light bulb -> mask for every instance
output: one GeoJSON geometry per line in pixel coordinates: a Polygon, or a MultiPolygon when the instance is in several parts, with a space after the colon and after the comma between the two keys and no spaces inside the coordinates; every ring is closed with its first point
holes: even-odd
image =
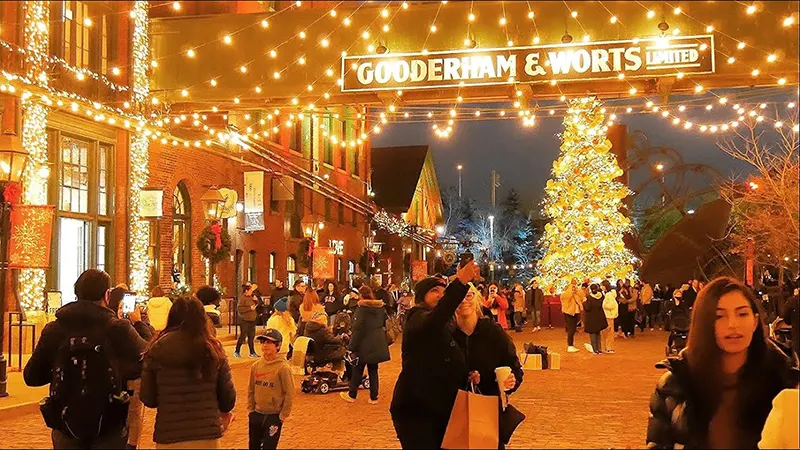
{"type": "Polygon", "coordinates": [[[430,30],[433,34],[434,33],[438,30],[438,28],[434,23],[433,25],[431,25],[430,30]]]}
{"type": "Polygon", "coordinates": [[[655,15],[655,12],[651,10],[650,9],[647,13],[647,17],[648,19],[652,19],[655,15]]]}
{"type": "Polygon", "coordinates": [[[571,13],[571,17],[573,18],[577,18],[578,14],[578,12],[574,10],[571,13]]]}
{"type": "Polygon", "coordinates": [[[228,45],[229,45],[232,43],[232,39],[230,35],[225,35],[223,39],[224,43],[228,45]]]}
{"type": "Polygon", "coordinates": [[[181,9],[181,3],[178,1],[174,1],[172,5],[173,10],[178,11],[181,9]]]}
{"type": "Polygon", "coordinates": [[[610,23],[614,24],[617,23],[618,20],[616,16],[612,16],[610,19],[610,23]]]}

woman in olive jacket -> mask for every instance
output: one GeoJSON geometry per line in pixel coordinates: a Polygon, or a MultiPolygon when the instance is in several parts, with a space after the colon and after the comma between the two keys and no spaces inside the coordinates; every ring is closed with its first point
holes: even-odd
{"type": "Polygon", "coordinates": [[[673,448],[677,445],[687,448],[757,448],[773,399],[784,389],[798,386],[797,359],[784,354],[766,335],[757,301],[751,290],[735,279],[723,277],[710,282],[700,293],[696,301],[690,328],[687,346],[677,357],[667,359],[655,367],[669,370],[661,378],[651,398],[647,438],[647,448],[673,448]]]}
{"type": "Polygon", "coordinates": [[[352,325],[352,339],[349,345],[350,350],[358,357],[358,362],[353,371],[350,381],[349,392],[342,392],[341,397],[347,401],[355,401],[365,367],[368,369],[370,397],[369,404],[376,404],[378,400],[378,377],[378,364],[390,360],[389,347],[386,338],[385,324],[388,317],[383,300],[369,299],[366,295],[358,303],[352,325]]]}
{"type": "Polygon", "coordinates": [[[221,343],[213,337],[211,324],[200,301],[191,297],[182,297],[175,301],[170,310],[166,327],[157,337],[145,353],[141,381],[141,400],[145,406],[157,409],[153,439],[157,448],[217,448],[218,440],[229,422],[236,399],[236,391],[234,387],[228,362],[221,343]]]}

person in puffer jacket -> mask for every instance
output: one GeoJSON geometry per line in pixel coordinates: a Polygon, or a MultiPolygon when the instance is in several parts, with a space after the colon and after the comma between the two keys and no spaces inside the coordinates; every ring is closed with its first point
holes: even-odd
{"type": "Polygon", "coordinates": [[[615,337],[614,324],[619,315],[619,305],[617,301],[617,293],[608,280],[604,280],[601,285],[604,295],[602,306],[608,327],[601,332],[601,344],[602,348],[605,353],[615,353],[614,346],[615,337]]]}
{"type": "Polygon", "coordinates": [[[228,362],[221,343],[213,337],[211,324],[199,300],[192,297],[182,297],[175,301],[170,311],[166,327],[151,344],[145,353],[141,381],[141,401],[147,407],[157,409],[153,438],[157,448],[217,448],[225,427],[229,423],[236,400],[236,391],[234,387],[228,362]]]}
{"type": "Polygon", "coordinates": [[[650,410],[646,441],[649,448],[757,448],[773,400],[781,391],[798,385],[797,358],[786,354],[767,337],[755,295],[742,283],[732,278],[722,277],[712,281],[700,293],[695,304],[687,346],[677,357],[669,358],[655,366],[669,370],[662,377],[651,397],[650,410]]]}
{"type": "Polygon", "coordinates": [[[162,331],[166,326],[167,319],[172,302],[169,298],[164,295],[163,289],[159,286],[155,286],[151,291],[151,297],[148,301],[147,308],[150,324],[156,332],[162,331]]]}
{"type": "Polygon", "coordinates": [[[303,335],[310,338],[314,341],[313,345],[314,351],[314,360],[318,363],[333,363],[336,367],[342,362],[346,352],[346,348],[342,339],[334,336],[327,326],[328,319],[323,310],[314,313],[310,321],[306,322],[303,335]]]}

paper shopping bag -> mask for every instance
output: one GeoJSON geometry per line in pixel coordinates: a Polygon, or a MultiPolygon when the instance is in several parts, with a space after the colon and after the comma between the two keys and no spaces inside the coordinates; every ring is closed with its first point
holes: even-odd
{"type": "Polygon", "coordinates": [[[560,354],[558,353],[552,352],[548,353],[549,368],[555,370],[560,369],[560,361],[561,363],[560,354]]]}
{"type": "Polygon", "coordinates": [[[499,437],[499,417],[498,396],[486,396],[462,390],[459,390],[451,414],[441,447],[445,449],[498,449],[499,437]]]}
{"type": "Polygon", "coordinates": [[[519,356],[520,361],[524,370],[542,370],[542,355],[536,354],[520,353],[519,356]]]}

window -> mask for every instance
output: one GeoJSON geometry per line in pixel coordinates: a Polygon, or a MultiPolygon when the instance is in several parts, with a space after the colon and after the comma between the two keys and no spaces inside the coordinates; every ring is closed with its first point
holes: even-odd
{"type": "Polygon", "coordinates": [[[336,276],[336,280],[338,281],[342,281],[343,280],[342,275],[342,258],[337,258],[336,276]]]}
{"type": "Polygon", "coordinates": [[[345,213],[345,209],[343,203],[339,202],[341,203],[338,203],[338,215],[337,213],[338,219],[338,223],[341,225],[345,224],[344,223],[345,218],[344,217],[345,213]]]}
{"type": "Polygon", "coordinates": [[[150,230],[149,234],[148,255],[148,266],[150,277],[150,281],[151,285],[157,285],[159,281],[160,275],[159,255],[160,249],[160,231],[157,220],[149,220],[149,226],[150,230]]]}
{"type": "Polygon", "coordinates": [[[333,117],[329,114],[326,119],[326,128],[328,131],[328,136],[325,140],[323,148],[323,162],[333,166],[333,145],[332,138],[335,136],[333,127],[334,121],[333,117]]]}
{"type": "Polygon", "coordinates": [[[331,221],[332,219],[332,203],[330,199],[326,197],[325,200],[325,220],[327,221],[331,221]]]}
{"type": "Polygon", "coordinates": [[[296,257],[293,255],[289,255],[287,259],[287,269],[288,285],[290,288],[293,287],[297,276],[296,269],[296,257]]]}
{"type": "Polygon", "coordinates": [[[289,148],[297,153],[302,152],[302,133],[303,121],[298,119],[292,122],[292,127],[290,131],[290,141],[289,148]]]}
{"type": "Polygon", "coordinates": [[[353,148],[353,175],[360,177],[360,161],[361,149],[361,145],[357,145],[357,146],[353,148]]]}
{"type": "Polygon", "coordinates": [[[252,249],[248,254],[248,281],[251,283],[256,283],[257,281],[256,257],[256,252],[252,249]]]}
{"type": "MultiPolygon", "coordinates": [[[[346,171],[347,169],[347,153],[346,146],[342,145],[340,149],[339,158],[339,168],[346,171]]],[[[339,128],[338,133],[340,134],[343,144],[347,138],[346,128],[347,130],[346,121],[341,121],[338,127],[339,128]]]]}
{"type": "Polygon", "coordinates": [[[273,252],[269,254],[269,282],[271,283],[275,283],[276,279],[276,270],[275,266],[276,260],[276,254],[273,252]]]}
{"type": "Polygon", "coordinates": [[[348,277],[351,284],[352,286],[352,283],[355,277],[356,271],[356,265],[354,260],[349,260],[348,263],[348,277]]]}
{"type": "MultiPolygon", "coordinates": [[[[54,11],[59,11],[59,24],[62,28],[63,37],[61,41],[63,46],[57,54],[63,53],[63,57],[69,64],[79,68],[86,68],[108,74],[109,68],[108,61],[114,57],[115,49],[113,20],[109,19],[120,8],[112,2],[62,1],[54,7],[54,11]]],[[[50,40],[58,42],[55,38],[50,40]]]]}
{"type": "Polygon", "coordinates": [[[114,147],[89,138],[81,138],[69,136],[59,130],[48,130],[48,142],[51,146],[49,150],[55,165],[54,172],[55,176],[50,193],[54,196],[53,201],[57,206],[57,219],[53,237],[57,259],[54,270],[56,288],[62,291],[66,303],[75,297],[67,294],[82,271],[91,268],[113,272],[112,260],[114,233],[113,218],[108,215],[111,210],[112,163],[114,147]]]}
{"type": "Polygon", "coordinates": [[[90,143],[67,137],[61,137],[61,187],[60,210],[75,213],[88,213],[89,171],[89,151],[90,143]]]}
{"type": "Polygon", "coordinates": [[[270,178],[270,210],[273,212],[279,212],[279,202],[275,199],[276,195],[275,190],[275,186],[276,182],[281,182],[280,178],[270,178]]]}
{"type": "Polygon", "coordinates": [[[191,217],[191,212],[188,191],[182,181],[173,189],[173,215],[172,219],[173,231],[173,267],[172,271],[173,281],[179,284],[188,285],[190,281],[191,269],[191,235],[190,231],[191,217]]]}
{"type": "Polygon", "coordinates": [[[354,210],[352,210],[353,214],[352,219],[352,224],[355,228],[358,224],[358,215],[356,211],[354,210]]]}

